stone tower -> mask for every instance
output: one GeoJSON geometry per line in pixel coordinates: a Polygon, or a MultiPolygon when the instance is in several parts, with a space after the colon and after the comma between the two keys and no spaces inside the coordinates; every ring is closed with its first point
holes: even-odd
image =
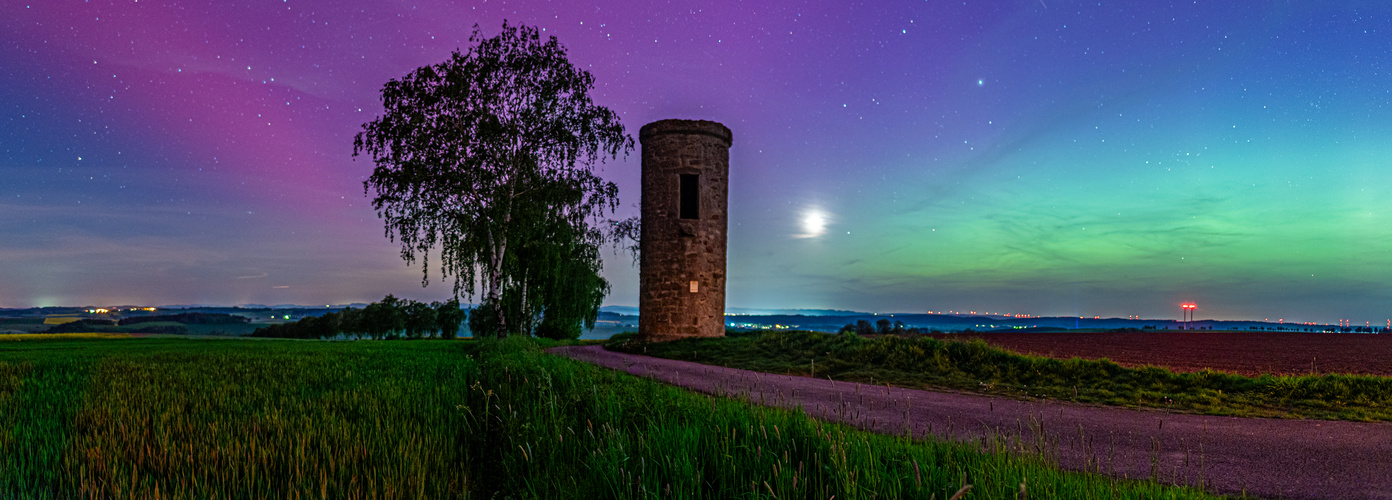
{"type": "Polygon", "coordinates": [[[720,337],[725,333],[724,310],[727,236],[728,164],[732,133],[727,127],[712,121],[668,119],[650,123],[642,127],[639,134],[642,158],[640,261],[639,337],[652,342],[691,337],[720,337]]]}

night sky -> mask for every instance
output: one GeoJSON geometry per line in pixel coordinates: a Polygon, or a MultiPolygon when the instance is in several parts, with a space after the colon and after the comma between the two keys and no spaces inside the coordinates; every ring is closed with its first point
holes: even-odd
{"type": "MultiPolygon", "coordinates": [[[[381,111],[377,93],[384,83],[465,47],[474,23],[493,36],[505,20],[541,27],[569,49],[570,60],[596,75],[595,101],[619,112],[630,133],[658,118],[702,118],[732,128],[728,307],[831,308],[884,312],[967,311],[1053,315],[1178,317],[1180,301],[1196,301],[1200,318],[1383,323],[1392,313],[1392,6],[1382,1],[1301,2],[1070,2],[1061,0],[828,2],[314,1],[4,1],[0,20],[0,306],[143,304],[336,304],[373,301],[388,293],[420,300],[443,300],[451,290],[432,269],[430,287],[421,288],[421,269],[402,262],[362,191],[371,160],[351,157],[353,135],[381,111]]],[[[607,252],[608,304],[637,305],[637,272],[628,255],[607,252]]],[[[639,168],[637,151],[600,172],[620,186],[621,217],[637,213],[639,168]]]]}

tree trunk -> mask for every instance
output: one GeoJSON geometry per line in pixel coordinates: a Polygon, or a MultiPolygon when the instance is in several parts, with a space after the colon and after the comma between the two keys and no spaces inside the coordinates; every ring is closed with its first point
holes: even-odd
{"type": "MultiPolygon", "coordinates": [[[[508,321],[506,315],[501,307],[501,290],[504,280],[503,271],[507,246],[507,239],[511,222],[511,212],[512,202],[517,193],[516,178],[518,168],[514,165],[512,174],[508,176],[507,184],[508,193],[503,210],[502,222],[498,226],[494,235],[495,249],[492,257],[489,281],[489,302],[495,308],[494,312],[497,316],[498,330],[497,334],[499,339],[505,338],[508,333],[508,321]]],[[[518,155],[514,154],[514,164],[518,155]]],[[[515,145],[514,151],[518,149],[515,145]]]]}
{"type": "Polygon", "coordinates": [[[501,307],[501,290],[503,279],[503,255],[507,246],[505,238],[498,238],[499,241],[495,245],[495,251],[490,263],[488,301],[488,306],[494,308],[493,312],[496,316],[498,324],[497,335],[499,339],[505,338],[507,334],[507,319],[501,307]]]}
{"type": "MultiPolygon", "coordinates": [[[[506,251],[508,246],[507,237],[511,216],[510,210],[511,206],[511,198],[509,197],[508,206],[504,214],[503,221],[499,230],[502,234],[498,236],[495,232],[495,249],[493,253],[490,272],[489,297],[490,304],[494,308],[498,323],[498,338],[505,338],[508,333],[508,321],[501,304],[501,296],[504,279],[503,275],[506,251]]],[[[516,189],[510,186],[510,192],[516,189]]]]}
{"type": "Polygon", "coordinates": [[[521,304],[518,328],[519,328],[518,334],[524,336],[532,331],[532,322],[530,313],[527,306],[527,288],[528,282],[523,272],[523,278],[520,297],[521,304]]]}

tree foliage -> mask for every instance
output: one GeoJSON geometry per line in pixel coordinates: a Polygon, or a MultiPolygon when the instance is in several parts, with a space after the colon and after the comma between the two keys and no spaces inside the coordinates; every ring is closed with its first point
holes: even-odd
{"type": "Polygon", "coordinates": [[[429,283],[429,253],[439,250],[441,279],[454,277],[454,294],[471,296],[481,286],[484,302],[475,311],[487,333],[528,333],[539,324],[578,323],[594,316],[609,285],[599,275],[598,248],[608,237],[592,224],[617,206],[617,187],[594,174],[595,165],[630,151],[634,145],[614,112],[591,101],[594,77],[568,62],[565,50],[553,36],[543,40],[536,28],[505,24],[498,36],[484,37],[476,25],[467,52],[455,51],[446,62],[417,69],[398,80],[389,81],[381,91],[384,114],[365,125],[355,139],[354,154],[368,153],[376,167],[364,186],[365,192],[376,192],[372,205],[385,223],[387,236],[400,243],[402,257],[409,263],[423,259],[423,284],[429,283]],[[559,286],[554,279],[571,279],[575,282],[559,286]]]}
{"type": "Polygon", "coordinates": [[[329,312],[319,316],[309,316],[294,322],[270,325],[256,329],[250,336],[310,339],[359,338],[366,336],[373,339],[433,338],[438,334],[443,338],[449,340],[456,338],[465,314],[456,298],[446,302],[426,303],[388,296],[361,309],[349,307],[336,312],[329,312]]]}
{"type": "Polygon", "coordinates": [[[404,325],[407,338],[418,339],[430,333],[431,337],[438,328],[436,309],[430,304],[414,301],[408,301],[402,309],[405,317],[404,325]]]}
{"type": "Polygon", "coordinates": [[[455,297],[443,303],[434,303],[436,310],[436,316],[437,326],[441,333],[442,338],[449,340],[455,339],[465,318],[466,314],[461,308],[459,302],[455,297]]]}

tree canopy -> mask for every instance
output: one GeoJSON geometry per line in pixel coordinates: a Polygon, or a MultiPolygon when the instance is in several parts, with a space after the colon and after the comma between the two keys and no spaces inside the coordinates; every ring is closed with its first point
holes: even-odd
{"type": "Polygon", "coordinates": [[[542,324],[544,332],[577,332],[580,322],[592,324],[609,285],[600,275],[598,247],[609,237],[596,227],[599,218],[617,207],[617,187],[594,173],[596,165],[634,148],[616,113],[591,101],[594,76],[573,66],[555,36],[543,40],[536,28],[504,23],[500,34],[486,38],[476,25],[467,52],[455,51],[446,62],[416,69],[400,79],[388,81],[381,91],[383,115],[366,124],[355,138],[354,155],[367,153],[376,167],[364,186],[365,193],[376,192],[371,204],[385,223],[387,236],[401,244],[401,254],[408,264],[423,259],[423,284],[429,283],[429,253],[439,250],[441,279],[454,278],[454,294],[472,296],[480,286],[485,300],[468,318],[474,333],[530,333],[542,324]]]}
{"type": "Polygon", "coordinates": [[[349,307],[335,312],[328,312],[318,316],[308,316],[294,322],[274,324],[257,328],[250,336],[312,339],[346,338],[401,339],[434,338],[437,332],[446,340],[455,339],[465,316],[457,300],[427,303],[387,295],[381,301],[372,303],[361,309],[349,307]]]}

